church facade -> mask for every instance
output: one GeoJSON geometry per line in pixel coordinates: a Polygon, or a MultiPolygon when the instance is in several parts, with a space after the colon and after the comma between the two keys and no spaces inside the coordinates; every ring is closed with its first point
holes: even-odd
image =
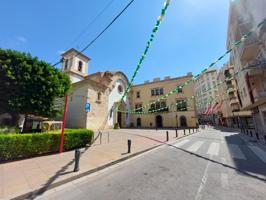
{"type": "MultiPolygon", "coordinates": [[[[128,127],[130,123],[129,115],[113,112],[113,108],[118,104],[121,99],[128,82],[128,80],[125,74],[119,71],[109,72],[110,71],[103,72],[99,72],[92,74],[87,73],[90,58],[82,54],[73,48],[62,54],[63,59],[62,68],[63,72],[69,75],[72,83],[72,88],[68,96],[66,127],[73,128],[89,128],[94,130],[110,128],[113,128],[116,123],[118,123],[120,127],[128,127]],[[86,104],[90,104],[90,110],[85,109],[86,104]]],[[[121,105],[123,109],[129,108],[127,97],[125,97],[121,105]]]]}

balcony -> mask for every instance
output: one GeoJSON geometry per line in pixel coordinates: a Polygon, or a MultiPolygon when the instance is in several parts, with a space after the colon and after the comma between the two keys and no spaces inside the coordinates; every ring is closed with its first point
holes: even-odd
{"type": "Polygon", "coordinates": [[[230,97],[229,100],[230,98],[230,103],[229,101],[230,106],[234,105],[235,104],[239,104],[239,102],[238,98],[234,97],[230,97]]]}
{"type": "MultiPolygon", "coordinates": [[[[251,33],[249,37],[243,42],[238,46],[237,50],[239,54],[240,60],[246,62],[247,62],[256,58],[256,57],[259,52],[259,47],[258,49],[259,41],[257,37],[255,32],[251,33]]],[[[243,62],[242,63],[243,65],[243,62]]]]}
{"type": "Polygon", "coordinates": [[[244,67],[243,70],[247,70],[249,71],[249,75],[252,76],[261,76],[264,74],[262,73],[266,71],[266,60],[264,59],[258,60],[258,59],[247,63],[244,67]]]}
{"type": "Polygon", "coordinates": [[[165,108],[161,108],[161,110],[159,110],[151,108],[147,111],[152,112],[156,110],[156,113],[161,112],[169,112],[169,108],[167,107],[163,107],[165,108]]]}

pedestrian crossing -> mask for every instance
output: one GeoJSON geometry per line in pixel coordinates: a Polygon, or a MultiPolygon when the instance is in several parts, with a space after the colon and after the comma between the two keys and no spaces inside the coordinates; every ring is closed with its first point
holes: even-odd
{"type": "Polygon", "coordinates": [[[253,145],[242,145],[247,150],[243,151],[243,147],[240,147],[241,145],[226,143],[213,142],[200,140],[187,139],[183,139],[173,144],[173,146],[187,151],[189,152],[201,154],[205,154],[209,156],[224,156],[222,152],[223,149],[227,150],[228,153],[231,158],[235,160],[247,160],[247,156],[245,155],[249,149],[259,160],[260,160],[265,163],[266,163],[266,151],[263,150],[257,146],[253,145]]]}
{"type": "Polygon", "coordinates": [[[207,154],[215,156],[218,156],[220,147],[220,144],[215,142],[212,142],[207,152],[207,154]]]}

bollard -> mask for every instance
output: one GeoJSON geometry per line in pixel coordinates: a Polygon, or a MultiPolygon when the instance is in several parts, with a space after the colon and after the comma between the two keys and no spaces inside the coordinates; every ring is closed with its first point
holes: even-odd
{"type": "Polygon", "coordinates": [[[250,132],[250,136],[253,137],[253,134],[251,130],[250,132]]]}
{"type": "Polygon", "coordinates": [[[98,133],[100,134],[100,144],[102,144],[102,132],[98,133]]]}
{"type": "Polygon", "coordinates": [[[75,159],[74,172],[78,172],[79,171],[79,167],[80,153],[81,155],[80,149],[76,149],[75,152],[75,159]]]}
{"type": "Polygon", "coordinates": [[[167,130],[166,133],[166,141],[169,141],[169,134],[167,130]]]}
{"type": "Polygon", "coordinates": [[[131,153],[131,140],[128,140],[128,153],[131,153]]]}
{"type": "Polygon", "coordinates": [[[259,136],[258,132],[255,133],[256,135],[257,140],[259,140],[259,136]]]}
{"type": "Polygon", "coordinates": [[[266,144],[266,135],[264,135],[264,138],[266,144]]]}
{"type": "Polygon", "coordinates": [[[191,132],[190,127],[189,129],[189,135],[191,132]]]}
{"type": "Polygon", "coordinates": [[[176,138],[178,138],[178,130],[176,128],[176,138]]]}
{"type": "Polygon", "coordinates": [[[184,130],[184,135],[186,135],[185,128],[184,130]]]}

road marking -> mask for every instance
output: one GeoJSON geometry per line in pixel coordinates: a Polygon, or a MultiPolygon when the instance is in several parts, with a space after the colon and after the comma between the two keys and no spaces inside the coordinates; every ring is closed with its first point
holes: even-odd
{"type": "Polygon", "coordinates": [[[202,141],[198,141],[196,142],[187,149],[187,151],[194,152],[195,152],[201,147],[204,142],[202,141]]]}
{"type": "Polygon", "coordinates": [[[228,181],[228,174],[222,173],[221,176],[221,184],[223,188],[227,188],[229,184],[228,181]]]}
{"type": "Polygon", "coordinates": [[[184,140],[183,140],[174,145],[176,147],[180,147],[189,142],[191,140],[186,139],[184,140]]]}
{"type": "Polygon", "coordinates": [[[210,160],[212,160],[212,156],[211,155],[207,163],[206,167],[204,171],[203,178],[202,176],[201,182],[196,194],[195,199],[196,200],[201,200],[202,196],[202,193],[205,187],[207,181],[208,175],[208,169],[211,163],[210,160]]]}
{"type": "Polygon", "coordinates": [[[237,159],[241,159],[246,160],[246,158],[244,154],[243,154],[241,150],[238,146],[239,145],[233,144],[229,144],[228,147],[230,152],[230,156],[233,158],[237,159]]]}
{"type": "Polygon", "coordinates": [[[265,164],[266,162],[266,152],[259,148],[259,147],[248,145],[248,147],[254,152],[252,153],[256,153],[254,154],[259,157],[265,164]]]}
{"type": "Polygon", "coordinates": [[[215,155],[218,156],[220,147],[220,144],[215,142],[212,142],[207,152],[207,154],[211,155],[215,155]]]}

